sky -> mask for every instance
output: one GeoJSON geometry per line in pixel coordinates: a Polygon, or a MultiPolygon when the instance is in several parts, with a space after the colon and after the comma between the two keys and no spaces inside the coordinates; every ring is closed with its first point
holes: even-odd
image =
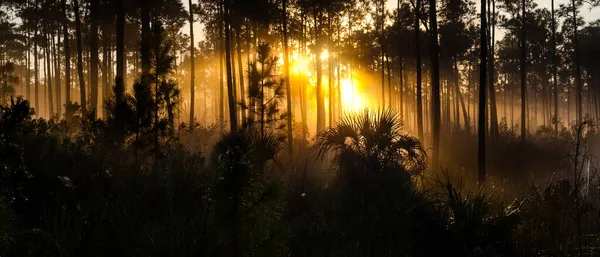
{"type": "MultiPolygon", "coordinates": [[[[583,16],[587,23],[595,20],[600,19],[600,7],[595,8],[591,9],[589,5],[584,5],[580,10],[580,15],[583,16]]],[[[193,41],[199,42],[203,37],[203,28],[199,22],[194,23],[194,30],[195,40],[193,41]]],[[[535,0],[540,8],[546,8],[550,9],[551,4],[551,0],[535,0]]],[[[395,9],[397,6],[397,0],[387,0],[387,9],[395,9]]],[[[571,0],[555,0],[555,9],[557,9],[560,4],[569,4],[571,0]]],[[[189,24],[186,24],[184,28],[182,29],[185,34],[189,35],[189,24]]],[[[188,1],[183,1],[185,8],[188,9],[188,1]]],[[[503,33],[501,31],[496,32],[499,39],[503,33]]],[[[195,2],[203,0],[192,0],[195,2]]],[[[477,8],[479,8],[479,4],[477,4],[477,8]]],[[[253,0],[246,0],[251,1],[253,0]]],[[[407,1],[403,0],[401,1],[407,1]]],[[[479,1],[476,2],[479,3],[479,1]]]]}

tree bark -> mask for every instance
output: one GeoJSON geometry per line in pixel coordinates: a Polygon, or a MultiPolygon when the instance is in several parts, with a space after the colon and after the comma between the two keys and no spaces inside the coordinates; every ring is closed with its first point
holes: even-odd
{"type": "Polygon", "coordinates": [[[46,44],[44,48],[45,56],[46,67],[45,68],[46,76],[45,80],[46,80],[47,99],[47,103],[48,119],[52,118],[55,115],[54,110],[54,104],[52,90],[52,81],[51,58],[51,42],[50,38],[51,36],[48,32],[47,24],[43,26],[44,32],[44,39],[46,44]]]}
{"type": "MultiPolygon", "coordinates": [[[[56,97],[57,111],[59,115],[62,114],[62,101],[61,92],[62,94],[61,85],[61,68],[59,58],[60,60],[60,53],[57,53],[57,44],[55,44],[54,40],[55,30],[53,25],[52,34],[52,39],[53,37],[52,44],[53,57],[54,63],[55,77],[56,97]]],[[[60,45],[60,36],[57,36],[58,45],[60,45]]],[[[56,34],[60,35],[60,32],[56,34]]]]}
{"type": "Polygon", "coordinates": [[[324,96],[322,86],[322,61],[320,57],[320,54],[322,50],[321,39],[321,18],[322,12],[313,6],[313,16],[315,27],[315,52],[317,80],[316,90],[317,120],[317,133],[325,129],[325,117],[324,96]]]}
{"type": "MultiPolygon", "coordinates": [[[[284,64],[285,84],[286,88],[287,108],[287,131],[288,147],[289,157],[293,163],[293,130],[292,121],[293,115],[292,102],[290,82],[289,69],[289,62],[288,39],[288,31],[287,24],[288,20],[287,9],[287,4],[288,0],[283,0],[283,26],[284,48],[284,64]]],[[[330,103],[334,101],[331,98],[330,103]]],[[[331,87],[330,85],[330,91],[331,87]]],[[[331,95],[331,90],[330,94],[331,95]]]]}
{"type": "Polygon", "coordinates": [[[190,75],[190,118],[189,116],[190,129],[194,129],[194,124],[195,114],[194,116],[195,106],[195,56],[194,37],[194,33],[193,29],[194,21],[192,6],[192,0],[188,0],[189,8],[190,35],[191,40],[190,43],[190,58],[191,62],[190,75]]]}
{"type": "Polygon", "coordinates": [[[83,69],[83,63],[82,42],[81,23],[79,11],[79,0],[73,0],[75,16],[76,28],[77,53],[78,55],[77,66],[80,88],[80,98],[81,108],[84,113],[87,109],[86,96],[86,90],[83,69]]]}
{"type": "Polygon", "coordinates": [[[577,10],[576,1],[572,0],[572,9],[573,21],[574,39],[573,37],[575,64],[575,74],[576,94],[577,120],[577,126],[583,122],[582,111],[583,113],[582,106],[582,83],[580,63],[579,48],[579,40],[577,18],[577,10]]]}
{"type": "Polygon", "coordinates": [[[98,103],[98,65],[99,61],[98,46],[98,21],[99,17],[98,16],[99,0],[90,0],[90,48],[89,46],[90,53],[90,91],[90,110],[97,113],[98,103]]]}
{"type": "Polygon", "coordinates": [[[431,109],[432,107],[432,112],[433,152],[432,160],[434,169],[439,168],[439,143],[441,111],[440,100],[440,80],[439,57],[438,32],[437,23],[437,7],[436,9],[437,0],[430,0],[430,11],[429,15],[430,17],[431,59],[431,82],[432,102],[431,109]]]}
{"type": "Polygon", "coordinates": [[[486,97],[486,76],[487,54],[487,38],[486,31],[487,29],[485,13],[486,15],[486,7],[485,0],[481,0],[481,7],[480,19],[481,25],[480,32],[481,30],[480,39],[481,43],[480,52],[480,65],[479,98],[479,107],[478,130],[478,180],[480,183],[484,183],[486,178],[486,137],[486,106],[487,102],[486,97]]]}
{"type": "Polygon", "coordinates": [[[498,124],[497,109],[496,98],[496,94],[494,82],[495,82],[494,66],[495,44],[495,0],[488,0],[492,4],[491,9],[490,19],[490,34],[487,36],[490,38],[489,47],[490,47],[488,55],[489,55],[489,86],[490,108],[490,117],[491,133],[492,139],[496,139],[499,135],[498,124]]]}
{"type": "Polygon", "coordinates": [[[141,52],[142,76],[145,77],[150,74],[150,61],[151,63],[150,56],[150,7],[148,2],[140,0],[141,12],[142,19],[141,46],[141,52]]]}
{"type": "Polygon", "coordinates": [[[422,66],[421,53],[420,30],[420,25],[421,0],[416,0],[414,30],[415,30],[416,60],[416,92],[417,126],[418,136],[419,140],[424,141],[423,122],[423,115],[422,92],[422,66]]]}
{"type": "Polygon", "coordinates": [[[520,73],[521,77],[521,83],[520,81],[521,87],[521,134],[520,138],[523,143],[526,138],[526,81],[527,77],[526,72],[527,74],[526,67],[526,34],[525,30],[526,26],[525,24],[526,18],[526,9],[525,0],[521,0],[522,7],[521,5],[522,10],[521,21],[521,30],[520,43],[521,57],[520,62],[521,69],[520,73]]]}
{"type": "Polygon", "coordinates": [[[125,25],[124,0],[117,0],[116,5],[117,14],[116,25],[116,68],[115,87],[114,91],[115,95],[115,102],[117,106],[124,102],[125,80],[125,44],[124,35],[125,25]]]}
{"type": "Polygon", "coordinates": [[[225,20],[225,44],[226,66],[226,73],[228,94],[229,110],[230,125],[230,129],[231,133],[235,133],[237,129],[237,121],[235,97],[235,93],[233,83],[232,69],[231,56],[231,49],[230,26],[230,9],[229,11],[230,0],[225,0],[225,4],[224,6],[225,10],[224,14],[225,20]]]}

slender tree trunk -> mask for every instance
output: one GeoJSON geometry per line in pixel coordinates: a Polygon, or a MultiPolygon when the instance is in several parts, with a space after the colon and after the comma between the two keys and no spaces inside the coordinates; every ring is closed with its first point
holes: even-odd
{"type": "Polygon", "coordinates": [[[573,24],[574,36],[573,41],[574,47],[573,52],[574,50],[575,64],[575,78],[576,92],[577,122],[577,126],[583,122],[582,111],[583,113],[582,106],[582,83],[580,63],[579,48],[579,40],[577,18],[578,13],[577,9],[576,0],[571,0],[572,6],[573,24]]]}
{"type": "MultiPolygon", "coordinates": [[[[304,140],[308,134],[307,110],[307,103],[305,93],[306,95],[306,86],[307,85],[303,84],[298,87],[300,99],[300,108],[302,120],[302,136],[304,140]]],[[[306,14],[304,10],[302,10],[301,15],[301,40],[300,45],[301,43],[301,48],[300,52],[302,57],[306,56],[306,14]]]]}
{"type": "Polygon", "coordinates": [[[228,90],[229,114],[230,122],[230,132],[235,133],[237,129],[237,121],[235,97],[235,93],[233,83],[231,56],[231,50],[230,27],[230,9],[229,11],[230,0],[225,0],[225,13],[224,11],[225,19],[225,43],[226,65],[227,88],[228,90]]]}
{"type": "Polygon", "coordinates": [[[149,6],[152,1],[144,0],[140,0],[141,13],[142,19],[141,18],[142,24],[141,22],[142,27],[141,36],[141,52],[142,76],[147,77],[150,73],[150,61],[151,63],[150,56],[150,6],[149,6]]]}
{"type": "MultiPolygon", "coordinates": [[[[102,68],[102,78],[101,76],[102,82],[102,101],[100,101],[100,105],[99,109],[104,110],[102,107],[102,103],[109,99],[110,99],[110,91],[109,74],[110,72],[108,63],[109,63],[110,54],[110,49],[109,45],[110,40],[109,38],[107,24],[102,24],[102,38],[103,38],[102,42],[103,46],[102,47],[103,51],[102,68]]],[[[106,117],[106,114],[103,110],[103,116],[106,117]]]]}
{"type": "MultiPolygon", "coordinates": [[[[34,94],[35,98],[34,105],[34,109],[39,113],[37,113],[39,118],[40,107],[39,102],[39,77],[38,44],[38,27],[39,21],[36,16],[35,20],[34,39],[33,37],[34,47],[34,94]]],[[[35,8],[37,14],[38,8],[38,4],[37,0],[35,2],[35,8]]]]}
{"type": "Polygon", "coordinates": [[[392,102],[393,97],[392,96],[392,91],[391,74],[391,62],[389,56],[387,56],[386,61],[387,72],[388,82],[388,106],[391,110],[394,106],[392,102]]]}
{"type": "Polygon", "coordinates": [[[114,91],[115,95],[115,102],[117,106],[124,102],[125,83],[125,75],[126,71],[125,62],[125,40],[124,36],[125,25],[124,0],[117,0],[116,5],[117,14],[116,25],[116,66],[115,89],[114,91]]]}
{"type": "MultiPolygon", "coordinates": [[[[242,59],[242,49],[241,51],[242,42],[240,34],[241,34],[241,26],[235,31],[236,39],[237,54],[238,62],[238,66],[239,70],[238,71],[239,75],[240,87],[240,101],[242,106],[245,106],[245,101],[246,95],[245,90],[244,71],[242,59]]],[[[247,121],[246,120],[246,110],[242,109],[241,110],[241,117],[243,122],[247,121]]]]}
{"type": "Polygon", "coordinates": [[[98,53],[99,49],[98,36],[98,16],[99,0],[91,0],[90,5],[90,66],[91,77],[90,80],[90,105],[91,103],[90,110],[97,113],[98,103],[98,66],[99,60],[98,53]]]}
{"type": "MultiPolygon", "coordinates": [[[[333,112],[334,114],[333,106],[334,102],[333,79],[333,63],[332,52],[333,54],[332,47],[332,30],[331,21],[332,23],[331,15],[332,17],[331,9],[329,9],[327,14],[328,20],[328,51],[329,55],[327,60],[328,70],[328,91],[329,95],[328,108],[328,114],[329,127],[333,127],[333,112]]],[[[287,47],[287,44],[284,46],[287,47]]]]}
{"type": "Polygon", "coordinates": [[[223,76],[224,74],[224,66],[223,62],[224,58],[224,51],[223,18],[222,20],[223,14],[223,10],[222,6],[219,6],[219,23],[222,25],[218,27],[219,32],[219,36],[218,40],[219,48],[219,75],[218,98],[218,119],[219,125],[221,130],[224,130],[224,80],[223,76]]]}
{"type": "Polygon", "coordinates": [[[440,100],[440,80],[439,57],[438,32],[437,23],[437,10],[436,6],[437,2],[436,0],[430,0],[430,10],[429,17],[430,15],[431,51],[431,81],[432,103],[431,107],[432,109],[432,113],[433,151],[433,168],[435,169],[439,168],[439,143],[441,111],[440,100]]]}
{"type": "Polygon", "coordinates": [[[418,136],[419,140],[424,140],[423,129],[423,115],[422,92],[422,67],[421,52],[420,29],[420,24],[421,0],[416,0],[414,29],[415,30],[416,60],[416,92],[417,126],[418,136]]]}
{"type": "Polygon", "coordinates": [[[315,52],[317,80],[316,96],[317,106],[317,133],[325,129],[325,116],[324,97],[322,85],[322,61],[320,55],[322,49],[320,35],[321,37],[321,17],[322,13],[313,6],[313,15],[315,26],[315,42],[316,50],[315,52]]]}
{"type": "Polygon", "coordinates": [[[480,67],[479,96],[479,108],[478,131],[478,180],[480,183],[484,183],[486,179],[486,142],[485,144],[486,136],[486,107],[486,76],[487,54],[487,50],[486,19],[485,15],[486,13],[486,7],[485,0],[481,0],[481,11],[480,15],[481,29],[480,42],[481,40],[480,55],[480,67]]]}
{"type": "Polygon", "coordinates": [[[86,96],[85,79],[84,81],[83,64],[82,42],[81,23],[79,12],[79,0],[73,0],[74,6],[76,29],[77,52],[78,54],[77,66],[80,88],[80,94],[81,108],[84,113],[87,109],[86,96]]]}
{"type": "Polygon", "coordinates": [[[195,125],[194,124],[195,117],[194,113],[195,109],[195,46],[193,26],[194,24],[194,19],[192,7],[192,0],[188,0],[189,8],[189,13],[190,35],[190,55],[191,61],[190,76],[190,115],[189,119],[190,129],[194,129],[195,125]]]}
{"type": "Polygon", "coordinates": [[[30,55],[31,57],[31,40],[30,31],[31,30],[27,29],[27,45],[26,64],[26,90],[25,88],[26,94],[26,99],[30,101],[31,101],[31,84],[30,82],[31,76],[30,72],[31,68],[30,55]]]}
{"type": "Polygon", "coordinates": [[[464,119],[465,127],[465,129],[469,134],[471,129],[470,125],[469,116],[469,115],[468,111],[465,106],[464,100],[462,96],[460,89],[459,81],[460,81],[458,69],[458,65],[456,62],[456,58],[454,58],[454,63],[453,67],[454,73],[454,77],[455,81],[454,81],[456,93],[455,94],[458,98],[460,102],[460,104],[462,108],[464,119]]]}
{"type": "Polygon", "coordinates": [[[491,0],[488,2],[492,4],[491,8],[491,12],[490,29],[490,33],[488,36],[490,39],[489,48],[489,85],[490,107],[490,113],[491,133],[492,139],[497,139],[499,135],[498,125],[497,108],[496,99],[494,66],[495,44],[495,21],[496,17],[495,10],[496,5],[495,0],[491,0]]]}
{"type": "Polygon", "coordinates": [[[526,67],[526,34],[525,30],[526,26],[525,24],[526,18],[526,9],[525,0],[520,1],[522,5],[521,26],[521,35],[520,40],[521,60],[520,58],[521,65],[521,69],[520,73],[521,77],[521,141],[525,141],[526,137],[526,81],[527,77],[526,72],[527,74],[526,67]]]}
{"type": "Polygon", "coordinates": [[[48,32],[47,23],[44,27],[44,39],[46,44],[44,48],[46,65],[45,71],[46,73],[46,81],[47,97],[48,119],[52,118],[55,114],[54,109],[54,104],[52,90],[52,86],[51,53],[51,42],[50,38],[51,36],[48,32]]]}
{"type": "MultiPolygon", "coordinates": [[[[285,80],[287,103],[287,133],[288,147],[289,157],[293,163],[293,132],[292,122],[293,114],[292,109],[292,102],[289,71],[289,62],[288,39],[288,31],[287,24],[288,26],[287,4],[288,0],[283,0],[283,26],[284,48],[284,68],[285,80]]],[[[330,103],[333,101],[330,99],[330,103]]],[[[331,87],[330,85],[330,91],[331,87]]],[[[331,90],[330,94],[331,95],[331,90]]]]}
{"type": "MultiPolygon", "coordinates": [[[[52,34],[53,41],[52,44],[54,65],[55,75],[56,98],[57,107],[57,111],[59,115],[62,114],[62,98],[61,96],[62,92],[60,84],[61,86],[61,74],[60,57],[60,53],[57,53],[57,46],[54,41],[55,30],[53,25],[52,34]]],[[[57,37],[58,45],[60,45],[60,33],[56,33],[57,37]]]]}

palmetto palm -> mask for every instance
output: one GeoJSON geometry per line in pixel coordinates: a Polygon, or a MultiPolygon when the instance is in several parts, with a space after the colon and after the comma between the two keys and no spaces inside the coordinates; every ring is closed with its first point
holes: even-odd
{"type": "Polygon", "coordinates": [[[370,112],[366,110],[361,113],[344,117],[338,124],[321,132],[317,136],[315,148],[318,152],[318,157],[322,160],[329,151],[334,153],[336,162],[340,164],[340,169],[351,168],[356,171],[362,170],[363,175],[376,174],[377,172],[390,174],[389,172],[400,174],[407,172],[411,174],[424,170],[426,166],[426,154],[421,143],[415,138],[402,131],[403,124],[395,111],[384,111],[370,112]]]}

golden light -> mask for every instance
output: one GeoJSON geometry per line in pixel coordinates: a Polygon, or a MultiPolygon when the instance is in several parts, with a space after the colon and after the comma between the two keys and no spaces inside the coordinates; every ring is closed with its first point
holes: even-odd
{"type": "Polygon", "coordinates": [[[320,56],[321,60],[325,60],[329,58],[329,54],[328,50],[325,49],[325,51],[324,49],[320,56]]]}
{"type": "Polygon", "coordinates": [[[340,84],[341,88],[342,106],[344,112],[349,112],[356,113],[364,110],[367,106],[366,96],[358,90],[357,83],[356,81],[352,82],[350,79],[346,78],[346,79],[341,80],[340,84]]]}
{"type": "Polygon", "coordinates": [[[294,60],[294,62],[292,64],[292,73],[295,74],[299,75],[304,73],[308,71],[308,61],[304,58],[299,57],[298,59],[294,60]]]}

